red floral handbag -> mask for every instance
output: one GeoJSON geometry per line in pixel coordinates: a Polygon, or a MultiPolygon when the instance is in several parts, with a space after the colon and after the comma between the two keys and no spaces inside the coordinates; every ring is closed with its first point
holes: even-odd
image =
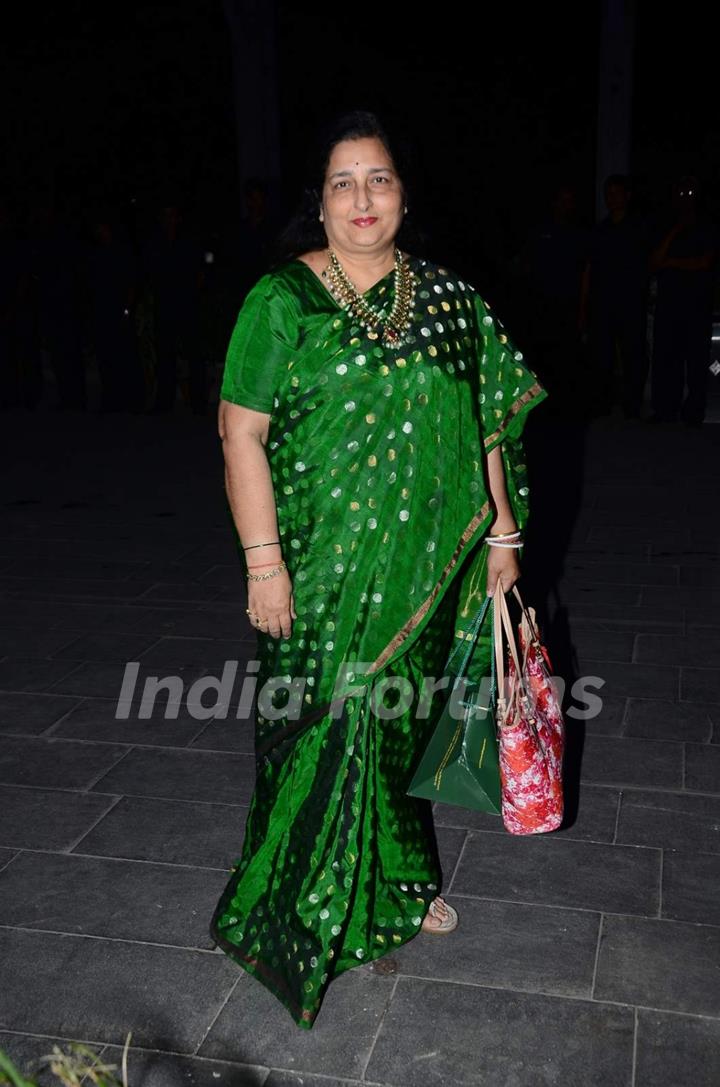
{"type": "Polygon", "coordinates": [[[519,835],[550,832],[558,828],[563,820],[563,794],[562,775],[565,734],[565,727],[560,701],[552,683],[552,668],[547,651],[541,643],[534,609],[525,607],[516,587],[513,591],[522,609],[522,619],[518,627],[519,649],[516,644],[505,595],[499,584],[493,596],[493,633],[497,688],[496,720],[498,731],[501,786],[501,811],[504,824],[509,833],[519,835]],[[503,666],[503,628],[508,642],[507,679],[503,666]]]}

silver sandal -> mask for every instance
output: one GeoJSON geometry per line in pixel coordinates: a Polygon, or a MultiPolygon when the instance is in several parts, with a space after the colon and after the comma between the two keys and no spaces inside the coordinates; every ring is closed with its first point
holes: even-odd
{"type": "Polygon", "coordinates": [[[432,935],[443,935],[452,932],[458,925],[458,912],[442,898],[438,895],[430,904],[428,911],[433,917],[440,918],[440,913],[437,905],[438,899],[443,903],[447,911],[447,915],[438,926],[426,929],[421,927],[422,932],[432,935]]]}

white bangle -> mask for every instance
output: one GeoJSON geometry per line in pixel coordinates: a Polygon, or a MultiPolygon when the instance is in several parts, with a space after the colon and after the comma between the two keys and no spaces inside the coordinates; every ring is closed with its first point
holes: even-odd
{"type": "Polygon", "coordinates": [[[515,542],[501,541],[486,537],[485,542],[489,545],[494,547],[513,548],[520,548],[524,546],[522,541],[515,542]]]}
{"type": "Polygon", "coordinates": [[[518,537],[521,535],[521,530],[516,530],[511,532],[505,533],[490,534],[485,538],[503,540],[518,537]]]}

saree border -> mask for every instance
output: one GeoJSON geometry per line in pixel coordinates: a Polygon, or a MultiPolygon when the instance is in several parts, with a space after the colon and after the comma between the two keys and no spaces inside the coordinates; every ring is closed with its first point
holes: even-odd
{"type": "Polygon", "coordinates": [[[485,449],[507,430],[510,423],[519,412],[530,402],[540,396],[540,399],[545,399],[547,395],[547,391],[536,381],[510,406],[502,420],[501,424],[494,432],[484,439],[484,445],[485,449]]]}
{"type": "Polygon", "coordinates": [[[384,665],[398,647],[403,643],[424,617],[442,588],[450,573],[456,565],[468,542],[475,534],[477,529],[490,513],[491,508],[489,499],[474,516],[461,535],[460,539],[450,559],[444,568],[434,588],[416,611],[384,648],[368,670],[368,675],[384,665]]]}

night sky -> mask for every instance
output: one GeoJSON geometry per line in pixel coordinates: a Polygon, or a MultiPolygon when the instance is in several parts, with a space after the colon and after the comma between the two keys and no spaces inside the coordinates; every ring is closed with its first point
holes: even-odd
{"type": "MultiPolygon", "coordinates": [[[[437,14],[420,18],[406,5],[339,6],[327,3],[279,2],[277,9],[282,178],[285,207],[291,206],[299,183],[307,135],[329,113],[346,108],[371,108],[412,136],[425,185],[415,196],[437,258],[482,267],[489,277],[501,259],[518,248],[529,227],[542,216],[552,184],[567,178],[577,183],[586,220],[593,216],[600,4],[473,6],[471,18],[460,4],[437,5],[437,14]]],[[[6,17],[2,50],[3,110],[0,184],[20,216],[52,191],[73,216],[94,200],[134,201],[141,208],[174,193],[190,202],[200,223],[217,229],[237,211],[238,196],[230,42],[221,3],[181,0],[171,4],[70,3],[27,6],[6,17]]],[[[677,10],[646,2],[638,3],[632,166],[640,198],[652,207],[662,203],[674,174],[692,169],[704,175],[711,206],[716,206],[720,161],[720,121],[714,109],[714,39],[701,20],[682,22],[677,10]]]]}

